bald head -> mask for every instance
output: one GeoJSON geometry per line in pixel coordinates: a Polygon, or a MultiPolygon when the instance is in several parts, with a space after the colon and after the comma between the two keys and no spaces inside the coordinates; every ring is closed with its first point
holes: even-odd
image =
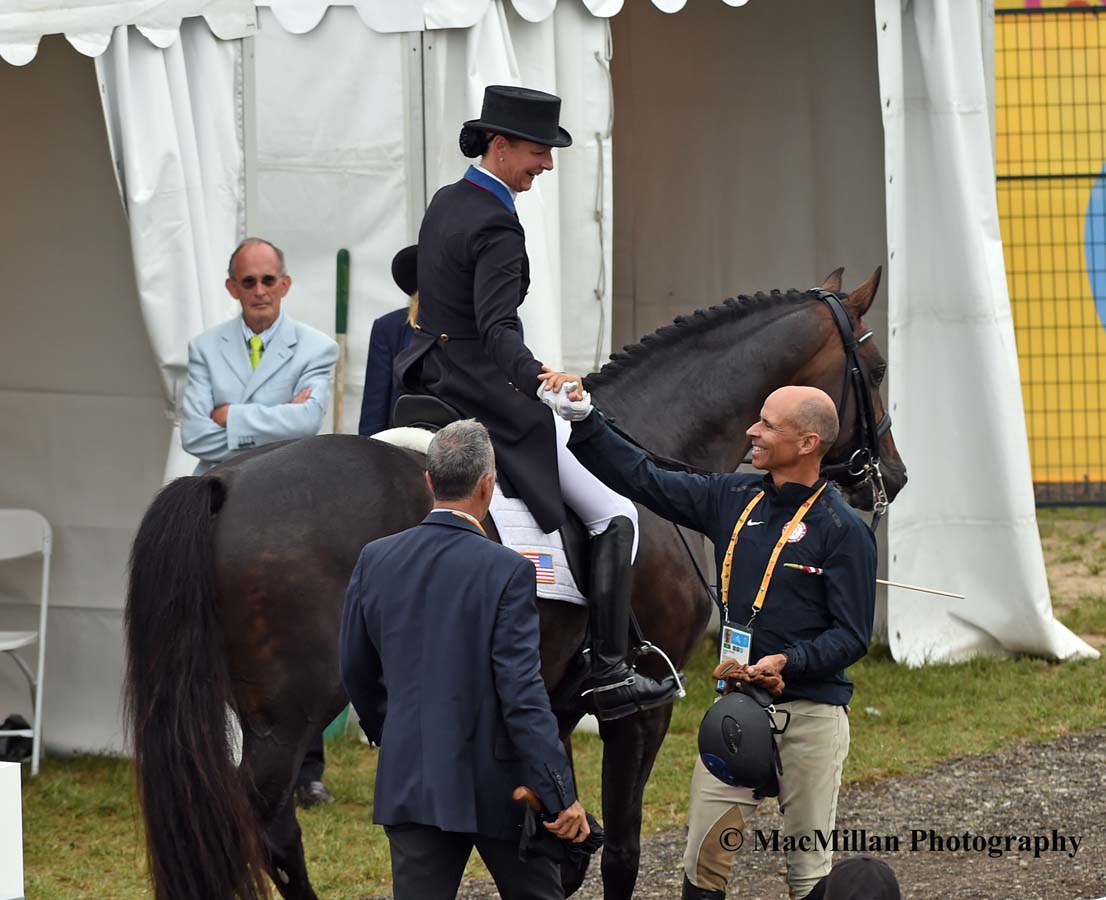
{"type": "Polygon", "coordinates": [[[769,400],[776,399],[782,417],[799,432],[817,434],[820,439],[820,446],[817,454],[819,458],[827,452],[837,439],[839,427],[838,414],[834,401],[822,389],[806,386],[786,386],[775,391],[770,395],[769,400]]]}

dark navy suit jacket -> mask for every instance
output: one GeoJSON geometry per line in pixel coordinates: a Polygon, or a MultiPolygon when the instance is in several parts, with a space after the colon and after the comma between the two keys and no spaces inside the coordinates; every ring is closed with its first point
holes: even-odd
{"type": "Polygon", "coordinates": [[[376,319],[372,327],[366,365],[364,389],[358,433],[364,436],[370,436],[389,427],[393,410],[399,391],[393,368],[395,358],[410,342],[413,330],[407,322],[408,308],[404,307],[388,313],[376,319]]]}
{"type": "Polygon", "coordinates": [[[364,548],[348,587],[340,638],[342,680],[369,739],[380,744],[373,821],[385,825],[416,823],[451,831],[511,839],[517,836],[512,790],[522,783],[534,789],[548,810],[555,814],[576,800],[574,782],[541,676],[535,570],[529,560],[483,536],[466,518],[438,510],[413,529],[372,542],[364,548]]]}

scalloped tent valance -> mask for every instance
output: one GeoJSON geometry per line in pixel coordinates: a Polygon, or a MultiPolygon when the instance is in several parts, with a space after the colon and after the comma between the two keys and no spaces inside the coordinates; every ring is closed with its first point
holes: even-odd
{"type": "MultiPolygon", "coordinates": [[[[383,33],[406,32],[451,28],[469,28],[481,20],[493,0],[51,0],[14,0],[13,9],[0,13],[0,57],[13,65],[24,65],[34,59],[42,36],[62,33],[79,52],[94,57],[104,53],[117,26],[134,25],[153,45],[164,48],[176,42],[182,19],[201,15],[217,37],[227,40],[251,36],[257,31],[255,6],[270,8],[278,22],[290,33],[301,34],[314,30],[331,6],[353,6],[368,29],[383,33]]],[[[582,3],[594,17],[608,18],[622,10],[625,0],[501,0],[511,3],[521,17],[535,23],[551,16],[558,2],[582,3]]],[[[652,0],[655,7],[668,14],[680,11],[689,0],[652,0]]],[[[744,6],[749,0],[720,0],[731,7],[744,6]]]]}
{"type": "Polygon", "coordinates": [[[95,57],[102,54],[110,42],[114,27],[133,24],[154,45],[163,48],[170,46],[178,39],[181,20],[201,15],[217,38],[228,40],[250,36],[256,32],[256,15],[253,0],[13,0],[0,15],[0,57],[13,65],[24,65],[34,59],[42,36],[61,33],[82,54],[95,57]]]}
{"type": "MultiPolygon", "coordinates": [[[[379,32],[419,31],[446,28],[468,28],[482,19],[493,0],[333,0],[257,0],[257,5],[269,7],[283,27],[291,33],[304,33],[314,29],[330,6],[354,6],[367,27],[379,32]]],[[[520,16],[529,22],[539,22],[551,16],[558,2],[581,2],[595,17],[608,18],[618,13],[624,6],[625,0],[508,0],[520,16]]],[[[652,0],[654,6],[667,13],[678,12],[689,0],[652,0]]],[[[721,0],[728,5],[736,7],[745,5],[749,0],[721,0]]]]}

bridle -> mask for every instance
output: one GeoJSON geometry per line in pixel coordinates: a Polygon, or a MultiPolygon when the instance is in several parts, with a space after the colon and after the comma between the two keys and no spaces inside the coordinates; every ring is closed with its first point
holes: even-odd
{"type": "Polygon", "coordinates": [[[857,487],[864,484],[870,484],[873,498],[873,517],[870,528],[874,531],[889,505],[880,465],[880,440],[890,431],[892,423],[890,414],[886,412],[877,421],[869,387],[871,374],[858,351],[859,346],[872,337],[872,331],[867,331],[858,338],[854,336],[853,323],[843,302],[846,294],[816,289],[811,292],[827,307],[841,339],[845,353],[845,371],[838,410],[841,425],[846,421],[850,397],[856,395],[859,445],[846,462],[826,465],[822,469],[822,476],[849,487],[857,487]]]}
{"type": "MultiPolygon", "coordinates": [[[[868,367],[858,353],[859,346],[872,337],[870,329],[858,338],[854,336],[853,323],[843,303],[847,294],[812,288],[811,293],[827,306],[842,342],[845,353],[845,371],[838,410],[841,426],[846,420],[850,396],[855,394],[858,407],[859,445],[846,462],[824,465],[821,470],[823,477],[849,487],[858,487],[866,483],[871,486],[873,498],[873,517],[869,527],[874,533],[890,502],[886,492],[880,465],[879,441],[891,430],[892,420],[887,411],[877,420],[869,389],[870,375],[868,367]]],[[[709,584],[692,550],[678,524],[673,522],[673,526],[706,593],[724,614],[718,590],[709,584]]],[[[608,421],[609,425],[622,437],[641,449],[655,461],[672,470],[708,474],[686,463],[662,457],[641,446],[635,439],[608,421]]]]}

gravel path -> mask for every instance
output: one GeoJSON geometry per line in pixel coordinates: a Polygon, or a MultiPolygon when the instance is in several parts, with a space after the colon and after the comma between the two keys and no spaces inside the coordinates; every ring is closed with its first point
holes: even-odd
{"type": "MultiPolygon", "coordinates": [[[[901,841],[898,852],[879,852],[897,872],[905,900],[1080,900],[1106,897],[1106,730],[1097,730],[1043,744],[1010,748],[995,754],[955,759],[915,776],[894,778],[843,788],[839,804],[837,830],[864,829],[869,840],[894,834],[901,841]],[[930,849],[928,832],[947,837],[1035,836],[1053,845],[1054,832],[1069,839],[1066,850],[1046,849],[1035,856],[1033,851],[1014,848],[995,857],[972,850],[930,849]],[[927,835],[916,849],[911,849],[912,829],[927,835]],[[1073,857],[1070,835],[1080,842],[1073,857]]],[[[680,898],[684,836],[681,828],[655,834],[644,842],[636,898],[680,898]]],[[[739,855],[729,896],[746,900],[783,900],[787,896],[782,853],[746,848],[739,855]]],[[[464,900],[481,900],[498,896],[490,882],[467,882],[459,895],[464,900]]],[[[774,803],[767,802],[752,825],[766,832],[781,825],[774,803]]],[[[598,900],[603,896],[595,863],[584,886],[575,896],[584,900],[598,900]]]]}

